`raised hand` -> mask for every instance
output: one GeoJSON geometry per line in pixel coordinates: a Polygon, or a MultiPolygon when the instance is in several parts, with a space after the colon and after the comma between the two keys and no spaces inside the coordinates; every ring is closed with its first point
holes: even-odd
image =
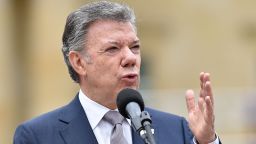
{"type": "Polygon", "coordinates": [[[211,85],[210,80],[210,74],[208,73],[201,72],[200,75],[200,84],[201,88],[200,93],[198,100],[198,102],[195,102],[195,96],[193,90],[187,90],[186,95],[186,101],[188,112],[188,118],[189,126],[196,139],[199,143],[200,144],[207,144],[214,141],[215,139],[215,135],[214,122],[215,118],[214,113],[214,102],[211,85]]]}

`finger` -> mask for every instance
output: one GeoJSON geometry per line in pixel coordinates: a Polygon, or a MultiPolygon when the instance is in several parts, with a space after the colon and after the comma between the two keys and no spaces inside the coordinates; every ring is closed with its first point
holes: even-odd
{"type": "Polygon", "coordinates": [[[195,98],[193,90],[187,90],[186,95],[186,101],[187,109],[189,113],[193,111],[195,108],[195,98]]]}
{"type": "Polygon", "coordinates": [[[209,96],[206,96],[205,100],[206,104],[205,119],[207,122],[208,123],[212,125],[213,125],[214,121],[214,112],[213,105],[209,96]]]}
{"type": "Polygon", "coordinates": [[[201,72],[200,75],[200,84],[201,90],[203,88],[203,84],[204,76],[204,72],[201,72]]]}
{"type": "Polygon", "coordinates": [[[214,105],[214,100],[212,91],[211,82],[209,81],[207,81],[205,87],[207,95],[208,97],[209,95],[212,105],[214,105]]]}
{"type": "Polygon", "coordinates": [[[202,72],[200,74],[200,87],[201,87],[199,95],[200,97],[204,97],[204,74],[206,73],[202,72]]]}
{"type": "Polygon", "coordinates": [[[204,103],[205,103],[203,98],[200,97],[198,100],[198,104],[199,110],[202,112],[200,113],[204,113],[204,103]]]}
{"type": "Polygon", "coordinates": [[[200,98],[204,98],[205,94],[203,93],[205,93],[203,88],[201,88],[200,91],[199,96],[200,98]]]}
{"type": "Polygon", "coordinates": [[[206,82],[209,81],[210,81],[210,74],[208,73],[203,73],[202,78],[200,76],[200,80],[202,84],[201,83],[200,97],[206,98],[204,97],[208,95],[206,89],[206,82]]]}
{"type": "Polygon", "coordinates": [[[204,77],[203,80],[205,84],[206,81],[210,81],[210,73],[204,73],[204,77]]]}

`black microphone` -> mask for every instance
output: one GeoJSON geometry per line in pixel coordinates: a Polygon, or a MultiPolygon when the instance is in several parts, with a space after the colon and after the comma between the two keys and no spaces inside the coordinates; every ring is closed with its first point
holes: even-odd
{"type": "Polygon", "coordinates": [[[133,89],[127,88],[125,88],[118,93],[116,103],[120,114],[127,118],[131,119],[132,125],[132,126],[135,130],[143,139],[146,144],[155,144],[155,142],[151,129],[151,121],[152,123],[150,116],[148,112],[144,111],[144,102],[142,97],[140,93],[137,91],[133,89]]]}

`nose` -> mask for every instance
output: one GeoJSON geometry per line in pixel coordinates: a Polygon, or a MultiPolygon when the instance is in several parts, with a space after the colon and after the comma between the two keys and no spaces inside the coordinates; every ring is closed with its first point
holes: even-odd
{"type": "Polygon", "coordinates": [[[139,55],[132,52],[130,48],[128,47],[126,48],[124,48],[122,53],[122,57],[123,57],[121,62],[121,66],[124,67],[134,67],[136,64],[137,58],[139,55]]]}

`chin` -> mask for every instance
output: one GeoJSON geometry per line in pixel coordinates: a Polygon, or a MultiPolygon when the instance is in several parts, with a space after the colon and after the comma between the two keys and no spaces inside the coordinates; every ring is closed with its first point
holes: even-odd
{"type": "Polygon", "coordinates": [[[135,83],[122,83],[118,88],[118,92],[116,93],[118,93],[122,90],[126,88],[129,88],[137,90],[139,87],[139,83],[137,82],[133,82],[135,83]]]}
{"type": "Polygon", "coordinates": [[[129,85],[131,86],[127,85],[129,86],[125,86],[121,89],[129,88],[137,90],[139,87],[138,85],[129,85]]]}

